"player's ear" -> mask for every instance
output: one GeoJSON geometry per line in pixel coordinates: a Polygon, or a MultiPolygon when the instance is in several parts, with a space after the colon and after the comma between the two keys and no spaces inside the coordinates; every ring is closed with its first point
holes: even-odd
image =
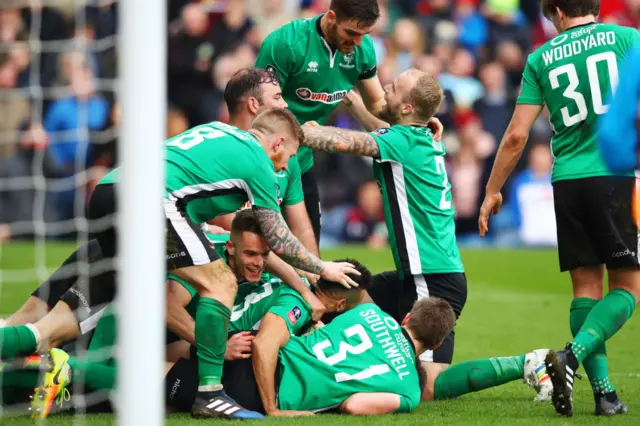
{"type": "Polygon", "coordinates": [[[230,255],[233,255],[234,253],[234,248],[233,244],[231,240],[227,240],[225,244],[227,250],[230,255]]]}
{"type": "Polygon", "coordinates": [[[327,21],[329,24],[334,25],[336,24],[337,18],[335,12],[332,10],[328,10],[326,13],[327,21]]]}
{"type": "Polygon", "coordinates": [[[278,152],[285,140],[285,138],[283,137],[278,137],[276,141],[274,142],[273,149],[274,153],[278,152]]]}
{"type": "Polygon", "coordinates": [[[404,115],[409,115],[413,113],[413,106],[410,104],[403,104],[401,109],[401,113],[404,115]]]}
{"type": "Polygon", "coordinates": [[[249,110],[252,115],[257,115],[260,107],[261,106],[258,100],[254,97],[249,97],[247,101],[247,105],[249,110]]]}
{"type": "Polygon", "coordinates": [[[337,313],[341,313],[346,311],[347,309],[347,304],[346,299],[339,299],[336,304],[336,309],[337,313]]]}
{"type": "Polygon", "coordinates": [[[411,313],[407,313],[403,320],[402,321],[401,325],[402,327],[406,327],[411,316],[411,313]]]}

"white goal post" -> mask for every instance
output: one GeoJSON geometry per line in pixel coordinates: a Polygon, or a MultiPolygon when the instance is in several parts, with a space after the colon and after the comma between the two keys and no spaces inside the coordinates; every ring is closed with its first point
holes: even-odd
{"type": "Polygon", "coordinates": [[[119,98],[122,108],[122,120],[119,144],[121,163],[118,224],[120,233],[119,243],[118,326],[119,343],[117,348],[119,359],[117,405],[119,426],[156,426],[164,424],[164,399],[162,382],[164,370],[165,262],[164,218],[162,204],[165,180],[163,142],[166,136],[166,105],[167,29],[166,2],[153,0],[126,0],[119,2],[119,98]]]}

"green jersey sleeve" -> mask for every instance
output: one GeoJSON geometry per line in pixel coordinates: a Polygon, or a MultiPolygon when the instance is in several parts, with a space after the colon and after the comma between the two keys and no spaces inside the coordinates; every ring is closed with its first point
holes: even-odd
{"type": "Polygon", "coordinates": [[[259,167],[251,171],[246,182],[249,190],[250,196],[249,200],[253,206],[275,211],[280,212],[278,203],[279,193],[279,188],[276,175],[270,162],[261,162],[259,167]]]}
{"type": "Polygon", "coordinates": [[[263,68],[276,73],[282,83],[283,84],[294,70],[296,62],[296,57],[290,45],[280,37],[277,31],[267,36],[264,40],[255,63],[255,68],[263,68]]]}
{"type": "Polygon", "coordinates": [[[363,41],[362,45],[364,54],[365,54],[363,59],[361,63],[360,73],[357,80],[366,80],[375,77],[377,74],[377,61],[375,49],[372,38],[368,36],[366,36],[363,41]]]}
{"type": "Polygon", "coordinates": [[[176,281],[177,282],[185,288],[189,293],[192,298],[196,296],[197,295],[197,291],[190,285],[186,282],[180,278],[172,274],[167,274],[167,279],[176,281]]]}
{"type": "Polygon", "coordinates": [[[304,196],[301,181],[301,172],[299,164],[295,157],[289,160],[288,166],[289,181],[283,200],[283,204],[289,206],[298,204],[304,201],[304,196]]]}
{"type": "Polygon", "coordinates": [[[380,159],[383,161],[392,161],[402,163],[409,150],[409,139],[398,131],[398,130],[393,128],[382,128],[370,133],[374,138],[378,144],[380,152],[380,159]]]}
{"type": "Polygon", "coordinates": [[[544,99],[542,87],[541,87],[532,63],[532,56],[529,56],[523,74],[521,86],[521,92],[517,101],[518,104],[538,105],[544,105],[544,99]]]}
{"type": "Polygon", "coordinates": [[[286,323],[290,333],[293,335],[297,335],[306,329],[306,327],[311,320],[311,308],[292,290],[288,291],[283,291],[272,306],[268,311],[269,312],[282,318],[286,323]]]}

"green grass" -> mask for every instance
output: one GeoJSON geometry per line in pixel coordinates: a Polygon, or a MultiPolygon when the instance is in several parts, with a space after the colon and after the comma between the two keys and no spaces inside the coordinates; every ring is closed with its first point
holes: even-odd
{"type": "MultiPolygon", "coordinates": [[[[536,348],[562,346],[569,339],[568,310],[571,297],[569,276],[558,272],[557,258],[554,251],[486,250],[463,252],[469,285],[469,299],[457,327],[455,361],[521,354],[536,348]]],[[[577,381],[575,397],[576,413],[572,419],[557,418],[550,405],[532,403],[534,393],[521,383],[516,382],[497,388],[465,396],[455,400],[422,404],[413,414],[372,418],[352,418],[319,416],[301,419],[269,419],[262,424],[276,425],[324,426],[341,422],[344,426],[401,424],[478,425],[599,424],[640,425],[640,362],[638,358],[640,321],[636,316],[609,342],[608,349],[612,378],[619,394],[629,406],[630,414],[613,419],[596,418],[593,414],[593,403],[588,380],[577,381]]],[[[50,245],[38,252],[29,244],[14,244],[0,248],[0,312],[11,312],[23,302],[46,271],[40,271],[40,277],[33,272],[34,260],[46,261],[48,267],[55,268],[73,248],[68,245],[50,245]]],[[[393,268],[389,252],[376,252],[357,247],[350,247],[323,253],[328,259],[348,256],[363,260],[375,273],[393,268]]],[[[84,424],[95,426],[113,424],[115,417],[108,415],[85,417],[84,424]]],[[[167,425],[203,424],[185,415],[169,415],[167,425]]],[[[70,416],[57,416],[49,420],[50,425],[65,425],[73,423],[70,416]]],[[[0,421],[3,426],[32,424],[23,418],[13,418],[0,421]]]]}

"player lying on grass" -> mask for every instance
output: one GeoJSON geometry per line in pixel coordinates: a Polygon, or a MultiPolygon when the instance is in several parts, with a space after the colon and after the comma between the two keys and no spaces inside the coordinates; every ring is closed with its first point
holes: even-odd
{"type": "Polygon", "coordinates": [[[557,412],[566,416],[573,415],[573,387],[576,371],[582,364],[589,378],[594,395],[596,415],[614,415],[626,413],[628,409],[619,398],[609,376],[605,342],[613,336],[630,318],[640,297],[640,282],[636,188],[637,180],[633,173],[612,173],[606,165],[596,143],[598,117],[606,113],[609,108],[603,101],[618,85],[620,66],[640,39],[638,29],[596,23],[600,8],[600,0],[542,0],[541,11],[555,26],[559,34],[530,55],[524,68],[521,92],[511,121],[498,150],[479,216],[479,230],[482,237],[488,230],[489,215],[498,213],[502,203],[501,189],[524,151],[530,131],[544,107],[548,108],[554,133],[551,143],[554,159],[552,175],[560,270],[570,272],[574,297],[570,306],[569,324],[573,339],[564,350],[551,352],[547,360],[547,367],[554,386],[553,404],[557,412]],[[605,268],[607,272],[609,292],[604,296],[605,268]]]}
{"type": "MultiPolygon", "coordinates": [[[[396,269],[375,276],[370,296],[383,310],[399,321],[407,314],[415,301],[430,296],[444,298],[459,317],[467,299],[467,282],[455,235],[454,208],[444,160],[446,154],[444,145],[434,139],[428,126],[433,115],[439,110],[443,97],[442,90],[434,77],[415,69],[403,73],[391,84],[385,87],[385,107],[382,114],[391,126],[371,133],[324,127],[303,126],[305,137],[302,144],[317,150],[372,157],[374,161],[374,172],[385,201],[385,217],[396,269]]],[[[434,352],[426,352],[421,358],[427,370],[427,377],[430,382],[453,361],[455,335],[453,331],[434,352]]],[[[361,116],[366,114],[363,101],[356,95],[349,94],[351,108],[361,116]]]]}
{"type": "MultiPolygon", "coordinates": [[[[114,348],[116,344],[116,325],[114,311],[110,307],[98,323],[85,360],[70,355],[59,349],[50,349],[42,359],[29,357],[25,360],[11,361],[1,365],[3,383],[9,388],[31,389],[38,378],[37,369],[42,368],[46,372],[32,402],[33,412],[40,418],[47,417],[53,406],[54,400],[58,399],[64,411],[70,408],[64,401],[74,383],[80,386],[79,393],[86,387],[93,393],[101,392],[103,402],[107,391],[115,389],[117,372],[114,348]]],[[[278,329],[287,334],[300,334],[312,326],[310,308],[298,294],[276,278],[261,275],[261,267],[251,267],[246,263],[238,262],[237,253],[240,247],[250,247],[250,242],[244,245],[230,246],[230,266],[237,271],[242,264],[244,270],[251,269],[260,282],[242,284],[234,306],[230,328],[231,332],[272,329],[278,329]],[[274,322],[273,318],[280,318],[283,322],[274,322]]],[[[168,364],[165,384],[167,403],[179,411],[189,411],[195,399],[197,391],[197,360],[178,359],[176,363],[168,364]]],[[[363,299],[369,279],[361,287],[334,291],[331,298],[324,295],[328,312],[338,313],[351,308],[363,299]]],[[[268,250],[266,242],[259,234],[259,226],[250,209],[237,214],[234,224],[236,228],[242,227],[237,222],[253,223],[254,232],[246,231],[241,235],[245,242],[253,238],[247,234],[253,234],[256,251],[266,254],[268,250]]],[[[225,374],[224,385],[232,395],[243,395],[247,392],[241,380],[245,370],[232,362],[225,364],[225,374]]],[[[243,353],[225,355],[226,360],[249,358],[250,346],[243,353]]],[[[189,342],[181,341],[168,345],[183,345],[182,350],[187,358],[196,351],[189,351],[189,342]]],[[[109,404],[100,403],[91,408],[92,412],[111,408],[109,404]]],[[[367,278],[371,275],[363,268],[359,267],[367,278]]],[[[241,282],[245,277],[239,274],[238,278],[241,282]]],[[[360,277],[354,275],[354,279],[360,282],[360,277]]],[[[245,399],[253,404],[254,400],[245,399]]]]}
{"type": "MultiPolygon", "coordinates": [[[[112,297],[100,298],[104,303],[100,309],[87,305],[86,309],[94,309],[97,313],[91,316],[91,328],[85,322],[81,323],[64,298],[58,301],[54,309],[33,325],[19,326],[10,326],[0,330],[1,345],[0,350],[1,358],[6,360],[21,355],[29,355],[35,352],[43,353],[47,348],[60,347],[63,343],[78,340],[79,348],[86,348],[85,338],[97,323],[105,308],[111,301],[112,297]]],[[[220,256],[227,261],[239,282],[259,282],[270,252],[253,211],[245,210],[236,216],[238,220],[234,220],[231,230],[231,242],[228,235],[219,236],[211,235],[212,243],[220,256]]],[[[194,319],[188,315],[184,315],[184,307],[180,305],[181,299],[176,292],[178,285],[170,276],[167,282],[167,327],[183,339],[195,343],[195,332],[194,319]]],[[[104,295],[105,291],[113,293],[115,285],[112,281],[113,275],[107,274],[91,278],[89,285],[90,294],[104,295]]],[[[264,282],[270,280],[272,276],[265,274],[264,282]]],[[[291,268],[294,278],[300,279],[291,268]]],[[[72,351],[77,348],[70,344],[72,351]]]]}

